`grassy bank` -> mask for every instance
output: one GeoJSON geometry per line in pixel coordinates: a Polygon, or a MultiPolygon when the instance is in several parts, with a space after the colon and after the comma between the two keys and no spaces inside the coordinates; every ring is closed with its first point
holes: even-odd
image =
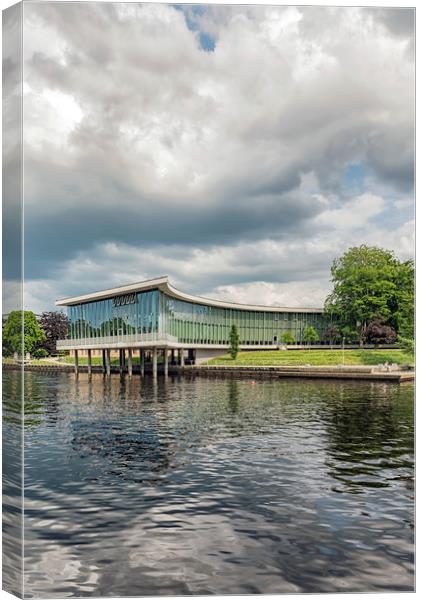
{"type": "Polygon", "coordinates": [[[322,366],[335,365],[342,364],[343,360],[345,365],[375,365],[387,362],[399,364],[413,364],[413,358],[402,350],[398,349],[380,349],[344,350],[327,350],[300,350],[256,351],[240,352],[236,360],[232,360],[228,354],[221,357],[209,360],[207,364],[211,365],[242,366],[297,366],[301,365],[322,366]]]}
{"type": "MultiPolygon", "coordinates": [[[[37,365],[55,365],[58,363],[53,359],[41,359],[31,358],[30,363],[30,364],[37,365]]],[[[4,364],[14,365],[17,363],[16,362],[13,358],[9,357],[3,357],[2,362],[4,364]]]]}

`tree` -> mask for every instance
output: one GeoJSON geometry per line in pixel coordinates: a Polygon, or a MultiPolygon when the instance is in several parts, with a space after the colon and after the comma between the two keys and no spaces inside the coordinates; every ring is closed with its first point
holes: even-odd
{"type": "Polygon", "coordinates": [[[16,352],[20,355],[31,352],[45,341],[45,334],[39,325],[35,314],[31,311],[12,311],[9,315],[3,330],[4,343],[11,348],[13,352],[16,352]]]}
{"type": "Polygon", "coordinates": [[[43,312],[40,318],[39,323],[45,334],[45,341],[43,344],[43,348],[50,354],[56,353],[56,344],[57,340],[66,338],[68,330],[68,317],[62,312],[53,311],[49,312],[43,312]]]}
{"type": "Polygon", "coordinates": [[[415,277],[414,260],[408,260],[400,264],[396,280],[396,296],[391,304],[392,312],[392,316],[390,324],[403,337],[407,339],[414,339],[414,320],[415,294],[414,283],[415,277]]]}
{"type": "Polygon", "coordinates": [[[383,248],[363,246],[350,248],[342,257],[334,260],[331,270],[333,290],[326,300],[325,307],[326,312],[337,318],[340,329],[349,331],[349,337],[356,337],[363,343],[363,332],[370,322],[379,319],[386,325],[393,327],[399,334],[402,330],[413,335],[414,275],[413,261],[400,262],[392,252],[383,248]]]}
{"type": "Polygon", "coordinates": [[[399,337],[398,339],[399,345],[404,351],[405,352],[412,357],[414,357],[415,351],[415,343],[413,338],[407,339],[408,338],[399,337]]]}
{"type": "Polygon", "coordinates": [[[235,324],[231,326],[229,338],[230,346],[229,352],[231,356],[232,359],[235,360],[238,354],[239,348],[239,342],[240,340],[237,328],[235,324]]]}
{"type": "Polygon", "coordinates": [[[285,332],[282,336],[281,339],[282,343],[286,344],[287,345],[291,345],[295,344],[295,339],[293,335],[289,332],[285,332]]]}
{"type": "Polygon", "coordinates": [[[332,324],[330,324],[327,328],[325,332],[325,336],[329,341],[330,345],[332,345],[335,341],[339,341],[341,337],[341,333],[339,329],[336,325],[332,324]]]}
{"type": "Polygon", "coordinates": [[[377,345],[380,344],[390,344],[396,342],[397,336],[396,331],[392,327],[387,325],[380,319],[375,319],[364,327],[361,332],[361,337],[364,343],[369,343],[377,345]]]}
{"type": "Polygon", "coordinates": [[[316,329],[312,326],[308,326],[304,329],[303,336],[303,341],[309,344],[313,344],[317,342],[319,340],[319,336],[316,329]]]}

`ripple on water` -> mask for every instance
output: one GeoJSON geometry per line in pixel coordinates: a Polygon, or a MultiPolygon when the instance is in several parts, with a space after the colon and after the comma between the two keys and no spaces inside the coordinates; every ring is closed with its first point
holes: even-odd
{"type": "MultiPolygon", "coordinates": [[[[176,378],[158,382],[133,380],[81,375],[77,381],[69,373],[48,374],[27,373],[25,383],[27,394],[25,429],[26,494],[25,499],[26,566],[25,587],[28,596],[57,597],[138,595],[284,593],[289,592],[392,591],[413,590],[413,386],[356,382],[266,381],[256,382],[196,378],[176,378]]],[[[5,373],[4,393],[12,397],[19,373],[5,373]]],[[[8,400],[5,428],[13,431],[13,407],[8,400]]]]}

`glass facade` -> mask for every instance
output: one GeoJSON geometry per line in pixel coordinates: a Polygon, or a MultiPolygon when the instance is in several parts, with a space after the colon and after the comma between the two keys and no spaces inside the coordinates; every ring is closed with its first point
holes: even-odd
{"type": "Polygon", "coordinates": [[[158,317],[159,294],[156,290],[135,294],[130,294],[130,302],[120,302],[120,298],[126,299],[128,295],[115,298],[68,306],[67,311],[69,322],[69,334],[71,339],[93,338],[107,336],[118,336],[139,333],[151,333],[158,332],[159,316],[158,317]]]}
{"type": "Polygon", "coordinates": [[[193,344],[228,344],[231,325],[236,323],[242,345],[271,345],[281,341],[284,333],[290,332],[297,343],[301,343],[305,327],[312,326],[317,330],[321,343],[326,340],[325,331],[330,322],[329,317],[321,312],[315,313],[300,312],[298,308],[295,312],[282,312],[254,311],[210,306],[174,299],[157,289],[118,296],[114,298],[79,304],[67,307],[70,326],[68,335],[72,339],[91,338],[108,336],[117,337],[124,335],[155,333],[173,335],[180,343],[193,344]]]}

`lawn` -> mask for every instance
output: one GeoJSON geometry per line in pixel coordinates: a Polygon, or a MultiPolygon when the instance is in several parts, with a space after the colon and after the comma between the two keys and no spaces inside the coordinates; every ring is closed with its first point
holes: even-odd
{"type": "Polygon", "coordinates": [[[399,364],[413,364],[413,358],[400,349],[366,349],[332,350],[321,350],[271,350],[240,352],[235,361],[228,355],[210,360],[206,363],[210,365],[243,366],[296,366],[301,365],[322,366],[342,364],[343,360],[345,365],[375,365],[387,362],[399,364]]]}

